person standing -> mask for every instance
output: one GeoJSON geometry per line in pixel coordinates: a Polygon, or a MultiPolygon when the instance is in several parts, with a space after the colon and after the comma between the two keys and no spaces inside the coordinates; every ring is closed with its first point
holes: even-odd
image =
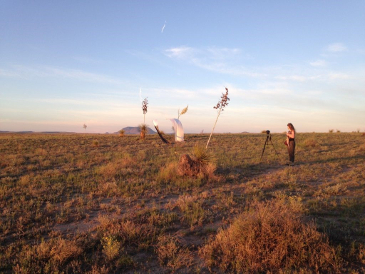
{"type": "Polygon", "coordinates": [[[289,156],[289,165],[294,165],[295,145],[295,129],[292,123],[287,123],[288,131],[286,134],[287,136],[287,145],[289,156]]]}

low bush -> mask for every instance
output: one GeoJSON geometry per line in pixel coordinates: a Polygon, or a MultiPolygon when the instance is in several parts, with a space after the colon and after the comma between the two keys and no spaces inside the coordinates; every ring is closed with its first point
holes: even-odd
{"type": "Polygon", "coordinates": [[[323,272],[334,273],[338,272],[340,267],[340,263],[335,249],[329,245],[327,237],[317,231],[313,223],[306,224],[302,222],[299,214],[287,206],[281,201],[262,203],[256,202],[249,211],[243,213],[233,222],[229,228],[220,231],[215,237],[210,239],[200,250],[200,252],[210,270],[214,267],[220,268],[223,272],[246,273],[255,273],[278,272],[279,270],[294,271],[323,272]]]}
{"type": "Polygon", "coordinates": [[[166,266],[174,270],[176,270],[182,267],[189,267],[192,263],[193,259],[188,248],[182,246],[180,242],[176,237],[168,235],[163,235],[158,238],[158,242],[156,246],[156,251],[159,261],[162,266],[166,266]]]}
{"type": "Polygon", "coordinates": [[[216,181],[220,178],[214,174],[216,167],[213,156],[202,146],[194,146],[192,153],[192,156],[185,154],[181,155],[177,169],[179,175],[183,176],[187,176],[194,177],[194,176],[206,179],[216,181]]]}
{"type": "Polygon", "coordinates": [[[306,139],[302,142],[304,146],[308,148],[313,147],[317,147],[318,145],[318,143],[316,139],[312,138],[307,138],[309,139],[306,139]]]}

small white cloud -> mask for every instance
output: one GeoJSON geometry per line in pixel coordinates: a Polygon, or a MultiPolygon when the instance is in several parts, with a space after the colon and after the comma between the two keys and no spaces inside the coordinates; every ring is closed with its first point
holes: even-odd
{"type": "Polygon", "coordinates": [[[345,80],[353,78],[349,75],[344,73],[329,73],[328,75],[329,79],[334,80],[345,80]]]}
{"type": "Polygon", "coordinates": [[[328,45],[326,49],[327,51],[335,53],[336,52],[342,52],[347,50],[347,48],[344,44],[340,43],[334,43],[329,45],[328,45]]]}
{"type": "Polygon", "coordinates": [[[309,79],[308,78],[304,76],[296,75],[292,75],[288,76],[278,76],[274,78],[276,79],[286,81],[293,81],[300,82],[304,82],[309,79]]]}
{"type": "Polygon", "coordinates": [[[315,60],[317,61],[310,62],[310,65],[314,67],[322,67],[327,66],[327,62],[324,60],[315,60]]]}
{"type": "Polygon", "coordinates": [[[178,47],[165,50],[165,53],[168,57],[173,58],[177,58],[181,59],[185,58],[189,56],[193,53],[194,50],[193,49],[189,47],[181,46],[182,47],[178,47]]]}
{"type": "Polygon", "coordinates": [[[236,48],[208,48],[204,54],[204,52],[202,53],[211,59],[224,59],[235,58],[239,55],[241,54],[241,50],[236,48]]]}

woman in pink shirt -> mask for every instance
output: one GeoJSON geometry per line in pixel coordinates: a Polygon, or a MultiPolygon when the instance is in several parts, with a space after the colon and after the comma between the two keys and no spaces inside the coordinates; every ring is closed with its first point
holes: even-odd
{"type": "Polygon", "coordinates": [[[286,134],[288,139],[288,143],[287,148],[288,146],[289,160],[289,165],[294,165],[295,144],[295,129],[292,123],[287,123],[288,131],[286,134]]]}

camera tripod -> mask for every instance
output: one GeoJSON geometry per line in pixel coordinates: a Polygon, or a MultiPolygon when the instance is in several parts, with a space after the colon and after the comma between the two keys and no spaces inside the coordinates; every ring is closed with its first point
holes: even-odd
{"type": "Polygon", "coordinates": [[[269,145],[269,140],[270,142],[273,147],[276,154],[277,156],[278,154],[273,144],[271,139],[271,135],[269,130],[266,131],[267,134],[263,149],[260,159],[260,163],[263,156],[266,146],[267,145],[269,145]]]}

